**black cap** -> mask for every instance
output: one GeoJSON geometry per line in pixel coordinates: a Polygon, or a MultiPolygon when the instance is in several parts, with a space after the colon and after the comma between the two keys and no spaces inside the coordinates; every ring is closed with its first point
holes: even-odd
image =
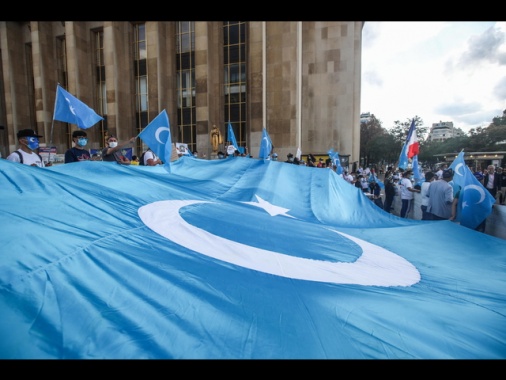
{"type": "Polygon", "coordinates": [[[72,137],[72,138],[81,137],[87,137],[87,133],[85,131],[81,130],[77,130],[73,132],[72,137]]]}
{"type": "Polygon", "coordinates": [[[24,129],[19,131],[18,130],[17,137],[19,139],[25,137],[37,137],[39,138],[44,136],[37,135],[35,131],[31,129],[24,129]]]}

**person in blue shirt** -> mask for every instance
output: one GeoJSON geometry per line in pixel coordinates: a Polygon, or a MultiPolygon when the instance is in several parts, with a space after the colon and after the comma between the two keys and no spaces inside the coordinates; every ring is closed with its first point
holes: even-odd
{"type": "Polygon", "coordinates": [[[92,157],[89,150],[85,148],[88,143],[87,133],[82,130],[75,130],[72,135],[72,139],[74,146],[66,151],[64,161],[65,164],[75,162],[94,160],[100,160],[100,156],[92,157]]]}

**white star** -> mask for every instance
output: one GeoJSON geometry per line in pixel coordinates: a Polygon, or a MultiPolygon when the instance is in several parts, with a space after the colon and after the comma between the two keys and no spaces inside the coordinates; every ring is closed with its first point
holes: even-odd
{"type": "Polygon", "coordinates": [[[255,195],[259,203],[255,202],[242,202],[244,203],[259,207],[263,209],[272,216],[282,215],[287,217],[294,218],[293,216],[289,215],[285,213],[291,210],[286,208],[276,206],[264,200],[260,197],[257,195],[255,195]]]}

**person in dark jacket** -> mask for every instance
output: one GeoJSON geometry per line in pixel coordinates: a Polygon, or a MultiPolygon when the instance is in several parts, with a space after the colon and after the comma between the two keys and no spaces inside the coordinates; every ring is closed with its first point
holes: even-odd
{"type": "Polygon", "coordinates": [[[397,187],[396,187],[399,179],[399,175],[393,175],[386,181],[385,186],[385,194],[384,211],[391,213],[392,209],[392,206],[394,198],[397,193],[397,187]]]}

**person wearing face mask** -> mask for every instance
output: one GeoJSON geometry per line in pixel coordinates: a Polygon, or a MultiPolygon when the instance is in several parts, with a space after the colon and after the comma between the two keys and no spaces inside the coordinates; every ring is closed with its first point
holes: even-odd
{"type": "Polygon", "coordinates": [[[129,140],[123,143],[119,143],[116,137],[111,135],[107,139],[107,145],[102,151],[102,161],[116,162],[123,165],[130,165],[130,160],[122,154],[121,150],[129,145],[131,146],[135,141],[136,137],[133,137],[129,140]]]}
{"type": "Polygon", "coordinates": [[[64,164],[75,162],[94,160],[97,158],[92,158],[90,152],[84,147],[88,144],[87,133],[82,130],[75,130],[72,135],[72,139],[74,146],[65,152],[65,157],[64,164]]]}
{"type": "Polygon", "coordinates": [[[43,161],[41,156],[36,152],[39,147],[39,138],[43,136],[41,136],[36,134],[34,130],[30,129],[26,129],[18,131],[17,136],[19,145],[19,149],[11,153],[6,159],[10,161],[32,166],[45,167],[44,161],[43,161]]]}

